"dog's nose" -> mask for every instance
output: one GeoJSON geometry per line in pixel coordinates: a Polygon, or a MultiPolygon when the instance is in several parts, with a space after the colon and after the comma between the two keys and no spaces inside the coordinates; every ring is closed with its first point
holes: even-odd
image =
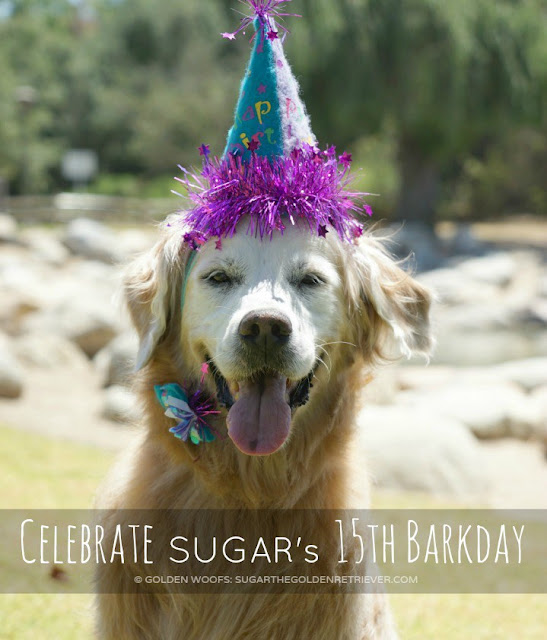
{"type": "Polygon", "coordinates": [[[287,343],[292,333],[292,325],[290,319],[282,313],[274,311],[265,311],[263,312],[249,312],[241,321],[239,327],[239,335],[246,343],[266,343],[267,346],[281,346],[287,343]]]}

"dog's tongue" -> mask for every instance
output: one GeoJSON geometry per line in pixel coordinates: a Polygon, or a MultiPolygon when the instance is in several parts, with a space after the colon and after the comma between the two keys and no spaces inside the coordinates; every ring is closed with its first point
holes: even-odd
{"type": "Polygon", "coordinates": [[[281,447],[289,435],[291,419],[291,410],[285,399],[286,387],[286,378],[276,375],[260,376],[258,381],[248,380],[239,383],[239,398],[230,410],[227,418],[228,432],[230,437],[239,450],[248,455],[268,455],[273,453],[281,447]]]}

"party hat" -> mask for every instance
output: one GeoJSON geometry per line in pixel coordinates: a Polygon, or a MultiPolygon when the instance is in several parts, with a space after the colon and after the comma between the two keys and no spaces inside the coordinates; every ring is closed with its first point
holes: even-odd
{"type": "Polygon", "coordinates": [[[235,32],[221,34],[231,41],[250,27],[254,29],[252,53],[241,87],[233,126],[229,132],[226,148],[222,157],[210,159],[209,145],[201,145],[200,152],[205,159],[201,174],[193,174],[180,167],[185,178],[175,178],[185,185],[196,207],[182,214],[187,231],[184,237],[194,250],[210,239],[232,236],[242,221],[247,220],[246,232],[264,238],[285,230],[288,225],[304,219],[312,232],[323,237],[332,229],[344,240],[352,242],[364,232],[358,217],[364,213],[371,215],[371,209],[362,199],[369,194],[351,191],[349,173],[352,157],[347,153],[338,155],[334,146],[322,151],[318,148],[305,107],[300,97],[299,87],[284,54],[283,42],[288,33],[282,22],[283,18],[297,15],[282,12],[283,7],[293,0],[239,0],[251,9],[235,32]]]}
{"type": "MultiPolygon", "coordinates": [[[[305,107],[299,95],[299,87],[285,56],[282,44],[284,36],[276,25],[273,15],[273,9],[266,6],[263,13],[255,7],[259,12],[254,22],[255,30],[254,45],[247,71],[242,82],[239,99],[236,110],[235,123],[229,133],[225,154],[239,155],[248,160],[252,151],[261,156],[287,156],[293,149],[301,147],[305,143],[313,146],[316,142],[305,107]]],[[[237,34],[222,34],[230,39],[237,34]]]]}

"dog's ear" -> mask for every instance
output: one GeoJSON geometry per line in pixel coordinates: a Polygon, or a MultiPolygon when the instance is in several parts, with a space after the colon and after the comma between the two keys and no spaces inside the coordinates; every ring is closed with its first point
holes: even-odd
{"type": "Polygon", "coordinates": [[[131,263],[125,273],[124,282],[125,299],[134,325],[139,337],[139,349],[136,362],[136,371],[142,369],[150,360],[156,347],[165,335],[169,324],[176,321],[183,274],[189,251],[180,234],[168,233],[147,253],[139,257],[131,263]]]}
{"type": "Polygon", "coordinates": [[[432,296],[428,290],[413,279],[411,275],[400,268],[388,254],[380,241],[369,236],[364,236],[354,250],[348,275],[349,294],[354,303],[355,328],[358,342],[366,359],[377,357],[389,357],[389,343],[395,341],[399,354],[410,358],[413,354],[430,355],[434,343],[431,332],[430,311],[432,296]]]}

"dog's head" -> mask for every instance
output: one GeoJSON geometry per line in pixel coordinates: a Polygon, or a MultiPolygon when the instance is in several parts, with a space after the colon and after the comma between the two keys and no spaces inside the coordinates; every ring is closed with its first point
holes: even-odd
{"type": "Polygon", "coordinates": [[[166,228],[166,235],[148,256],[141,258],[130,269],[126,283],[128,304],[141,341],[138,368],[165,356],[158,347],[170,343],[168,351],[181,380],[199,380],[201,362],[210,363],[208,382],[221,404],[229,410],[227,420],[229,436],[241,452],[251,455],[270,455],[285,444],[299,408],[326,393],[329,377],[337,375],[359,355],[369,364],[382,355],[392,337],[401,354],[427,353],[431,345],[429,317],[430,298],[428,292],[395,264],[374,237],[365,235],[357,246],[341,242],[333,231],[325,238],[313,236],[307,228],[295,226],[264,240],[246,235],[244,227],[231,238],[223,239],[221,247],[213,239],[192,256],[182,241],[180,229],[176,224],[166,228]]]}

